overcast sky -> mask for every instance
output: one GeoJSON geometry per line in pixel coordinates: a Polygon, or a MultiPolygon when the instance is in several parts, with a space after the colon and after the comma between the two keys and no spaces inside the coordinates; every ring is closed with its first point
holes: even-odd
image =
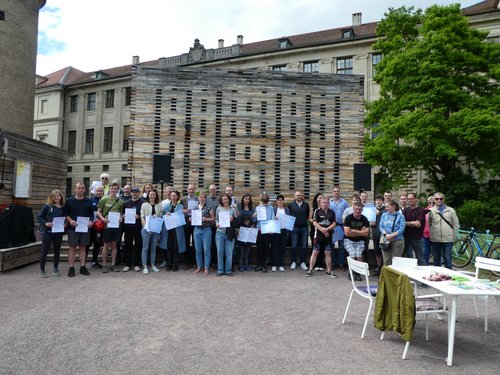
{"type": "MultiPolygon", "coordinates": [[[[40,12],[37,66],[37,74],[46,75],[68,66],[87,72],[130,64],[134,55],[138,55],[141,61],[145,61],[187,53],[197,37],[206,48],[217,48],[218,39],[224,39],[225,46],[235,45],[237,35],[243,35],[246,43],[351,25],[353,13],[362,12],[363,23],[380,20],[389,7],[410,6],[425,8],[432,4],[448,5],[460,1],[444,0],[424,1],[420,0],[253,0],[114,0],[48,0],[40,12]]],[[[464,7],[480,2],[480,0],[463,0],[459,3],[464,7]]]]}

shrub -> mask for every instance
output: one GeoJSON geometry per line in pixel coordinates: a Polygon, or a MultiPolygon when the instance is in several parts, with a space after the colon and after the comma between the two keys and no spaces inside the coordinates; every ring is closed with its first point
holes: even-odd
{"type": "Polygon", "coordinates": [[[468,228],[473,227],[479,230],[484,230],[489,229],[491,232],[496,233],[500,232],[500,197],[495,197],[486,202],[477,200],[470,200],[466,201],[457,209],[457,213],[460,223],[461,228],[468,228]]]}

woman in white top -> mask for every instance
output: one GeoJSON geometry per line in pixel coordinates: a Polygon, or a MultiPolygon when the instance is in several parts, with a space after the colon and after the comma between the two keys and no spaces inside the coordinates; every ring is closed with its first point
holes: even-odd
{"type": "Polygon", "coordinates": [[[148,201],[142,204],[141,209],[141,220],[143,227],[141,233],[143,241],[142,256],[143,274],[148,274],[148,249],[151,254],[150,262],[151,260],[151,271],[155,272],[159,272],[158,268],[155,266],[156,256],[156,249],[160,233],[152,232],[149,228],[145,228],[147,217],[161,217],[163,210],[162,206],[159,201],[159,197],[156,188],[148,192],[148,201]]]}

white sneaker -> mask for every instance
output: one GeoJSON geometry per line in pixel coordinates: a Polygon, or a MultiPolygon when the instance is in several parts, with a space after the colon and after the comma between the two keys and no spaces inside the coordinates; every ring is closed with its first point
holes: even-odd
{"type": "Polygon", "coordinates": [[[126,272],[130,271],[131,268],[129,266],[125,266],[122,270],[122,272],[126,272]]]}
{"type": "Polygon", "coordinates": [[[151,271],[155,272],[159,272],[159,269],[155,266],[154,265],[151,267],[151,271]]]}
{"type": "Polygon", "coordinates": [[[143,274],[148,274],[149,272],[147,267],[144,267],[143,272],[143,274]]]}
{"type": "Polygon", "coordinates": [[[272,266],[272,272],[276,272],[277,268],[276,266],[272,266]]]}
{"type": "Polygon", "coordinates": [[[322,271],[325,270],[321,267],[314,267],[314,271],[322,271]]]}
{"type": "Polygon", "coordinates": [[[166,263],[167,265],[166,261],[164,261],[160,264],[160,268],[162,268],[166,267],[166,263]]]}
{"type": "Polygon", "coordinates": [[[134,269],[134,271],[139,272],[140,271],[140,267],[139,266],[135,266],[134,269]]]}
{"type": "Polygon", "coordinates": [[[285,271],[284,267],[280,266],[279,269],[280,272],[284,272],[285,271]]]}
{"type": "Polygon", "coordinates": [[[300,266],[302,270],[307,271],[308,269],[305,263],[303,261],[300,266]]]}
{"type": "Polygon", "coordinates": [[[296,262],[292,262],[292,263],[290,267],[291,270],[295,270],[296,268],[296,262]]]}

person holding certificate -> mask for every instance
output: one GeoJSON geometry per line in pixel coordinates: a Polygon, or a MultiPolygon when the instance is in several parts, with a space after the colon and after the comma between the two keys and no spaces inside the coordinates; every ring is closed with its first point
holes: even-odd
{"type": "Polygon", "coordinates": [[[261,204],[256,208],[257,222],[257,227],[259,230],[259,235],[257,241],[257,253],[258,263],[255,272],[261,271],[265,273],[267,272],[267,261],[269,257],[269,247],[271,243],[272,237],[272,233],[262,233],[262,223],[270,220],[274,220],[275,216],[273,207],[269,203],[270,196],[264,192],[261,196],[261,204]]]}
{"type": "MultiPolygon", "coordinates": [[[[284,265],[284,260],[287,242],[290,231],[284,228],[281,228],[279,233],[272,234],[272,243],[271,247],[272,257],[272,271],[275,272],[278,268],[280,272],[285,272],[284,265]]],[[[279,216],[291,215],[289,208],[284,206],[284,197],[282,194],[278,194],[276,200],[276,206],[274,207],[275,219],[281,221],[279,216]]]]}
{"type": "Polygon", "coordinates": [[[116,266],[117,248],[117,242],[121,241],[122,232],[120,228],[121,214],[123,203],[118,196],[119,186],[117,182],[111,184],[110,189],[110,194],[101,199],[98,206],[97,217],[103,221],[106,226],[103,232],[103,239],[104,245],[102,251],[102,272],[107,274],[110,270],[117,273],[121,270],[116,266]],[[109,247],[111,250],[111,269],[107,265],[107,257],[109,247]]]}
{"type": "Polygon", "coordinates": [[[191,224],[194,229],[194,238],[196,254],[196,259],[197,267],[194,273],[198,273],[202,271],[204,265],[204,274],[208,276],[210,267],[211,253],[211,241],[212,234],[211,227],[215,221],[215,217],[214,212],[210,206],[206,202],[207,195],[205,192],[201,192],[198,197],[198,204],[191,212],[191,224]]]}
{"type": "Polygon", "coordinates": [[[225,274],[229,276],[233,276],[232,269],[232,259],[235,241],[235,239],[230,236],[231,223],[237,216],[235,208],[231,207],[231,197],[225,193],[220,196],[220,205],[216,211],[216,241],[218,260],[218,265],[217,276],[221,276],[225,274]]]}
{"type": "Polygon", "coordinates": [[[125,238],[124,255],[124,262],[125,266],[122,270],[123,273],[133,269],[138,272],[140,269],[142,250],[142,227],[140,217],[140,211],[144,201],[140,193],[140,188],[134,187],[130,189],[132,198],[124,204],[123,212],[124,216],[124,222],[123,226],[125,238]]]}
{"type": "Polygon", "coordinates": [[[142,251],[141,255],[143,268],[143,274],[149,274],[148,265],[148,249],[151,254],[151,271],[155,272],[159,272],[158,268],[155,266],[156,256],[156,249],[160,235],[161,234],[153,231],[150,225],[152,218],[162,218],[163,209],[159,199],[158,192],[154,189],[148,192],[148,201],[141,205],[141,222],[143,227],[141,231],[142,239],[142,251]]]}
{"type": "MultiPolygon", "coordinates": [[[[252,198],[249,193],[245,193],[241,200],[241,208],[240,212],[241,222],[241,226],[247,228],[251,228],[255,227],[256,221],[255,209],[253,206],[252,198]]],[[[240,255],[240,271],[249,271],[249,256],[252,242],[244,242],[238,241],[239,245],[240,255]]]]}
{"type": "MultiPolygon", "coordinates": [[[[185,225],[178,226],[168,230],[164,224],[162,227],[160,238],[157,246],[165,252],[166,271],[178,271],[179,254],[186,253],[185,229],[185,225]]],[[[170,204],[165,205],[163,208],[163,213],[165,216],[169,216],[175,213],[182,213],[183,209],[183,205],[179,202],[180,196],[180,191],[173,191],[170,195],[170,204]]]]}
{"type": "Polygon", "coordinates": [[[52,245],[54,255],[53,264],[53,269],[52,274],[55,276],[61,276],[58,268],[60,257],[60,251],[65,225],[65,221],[63,212],[64,200],[62,193],[58,190],[53,190],[48,197],[46,203],[40,211],[37,217],[40,227],[42,242],[40,257],[40,268],[39,277],[42,278],[48,277],[45,270],[46,258],[51,245],[52,245]]]}

